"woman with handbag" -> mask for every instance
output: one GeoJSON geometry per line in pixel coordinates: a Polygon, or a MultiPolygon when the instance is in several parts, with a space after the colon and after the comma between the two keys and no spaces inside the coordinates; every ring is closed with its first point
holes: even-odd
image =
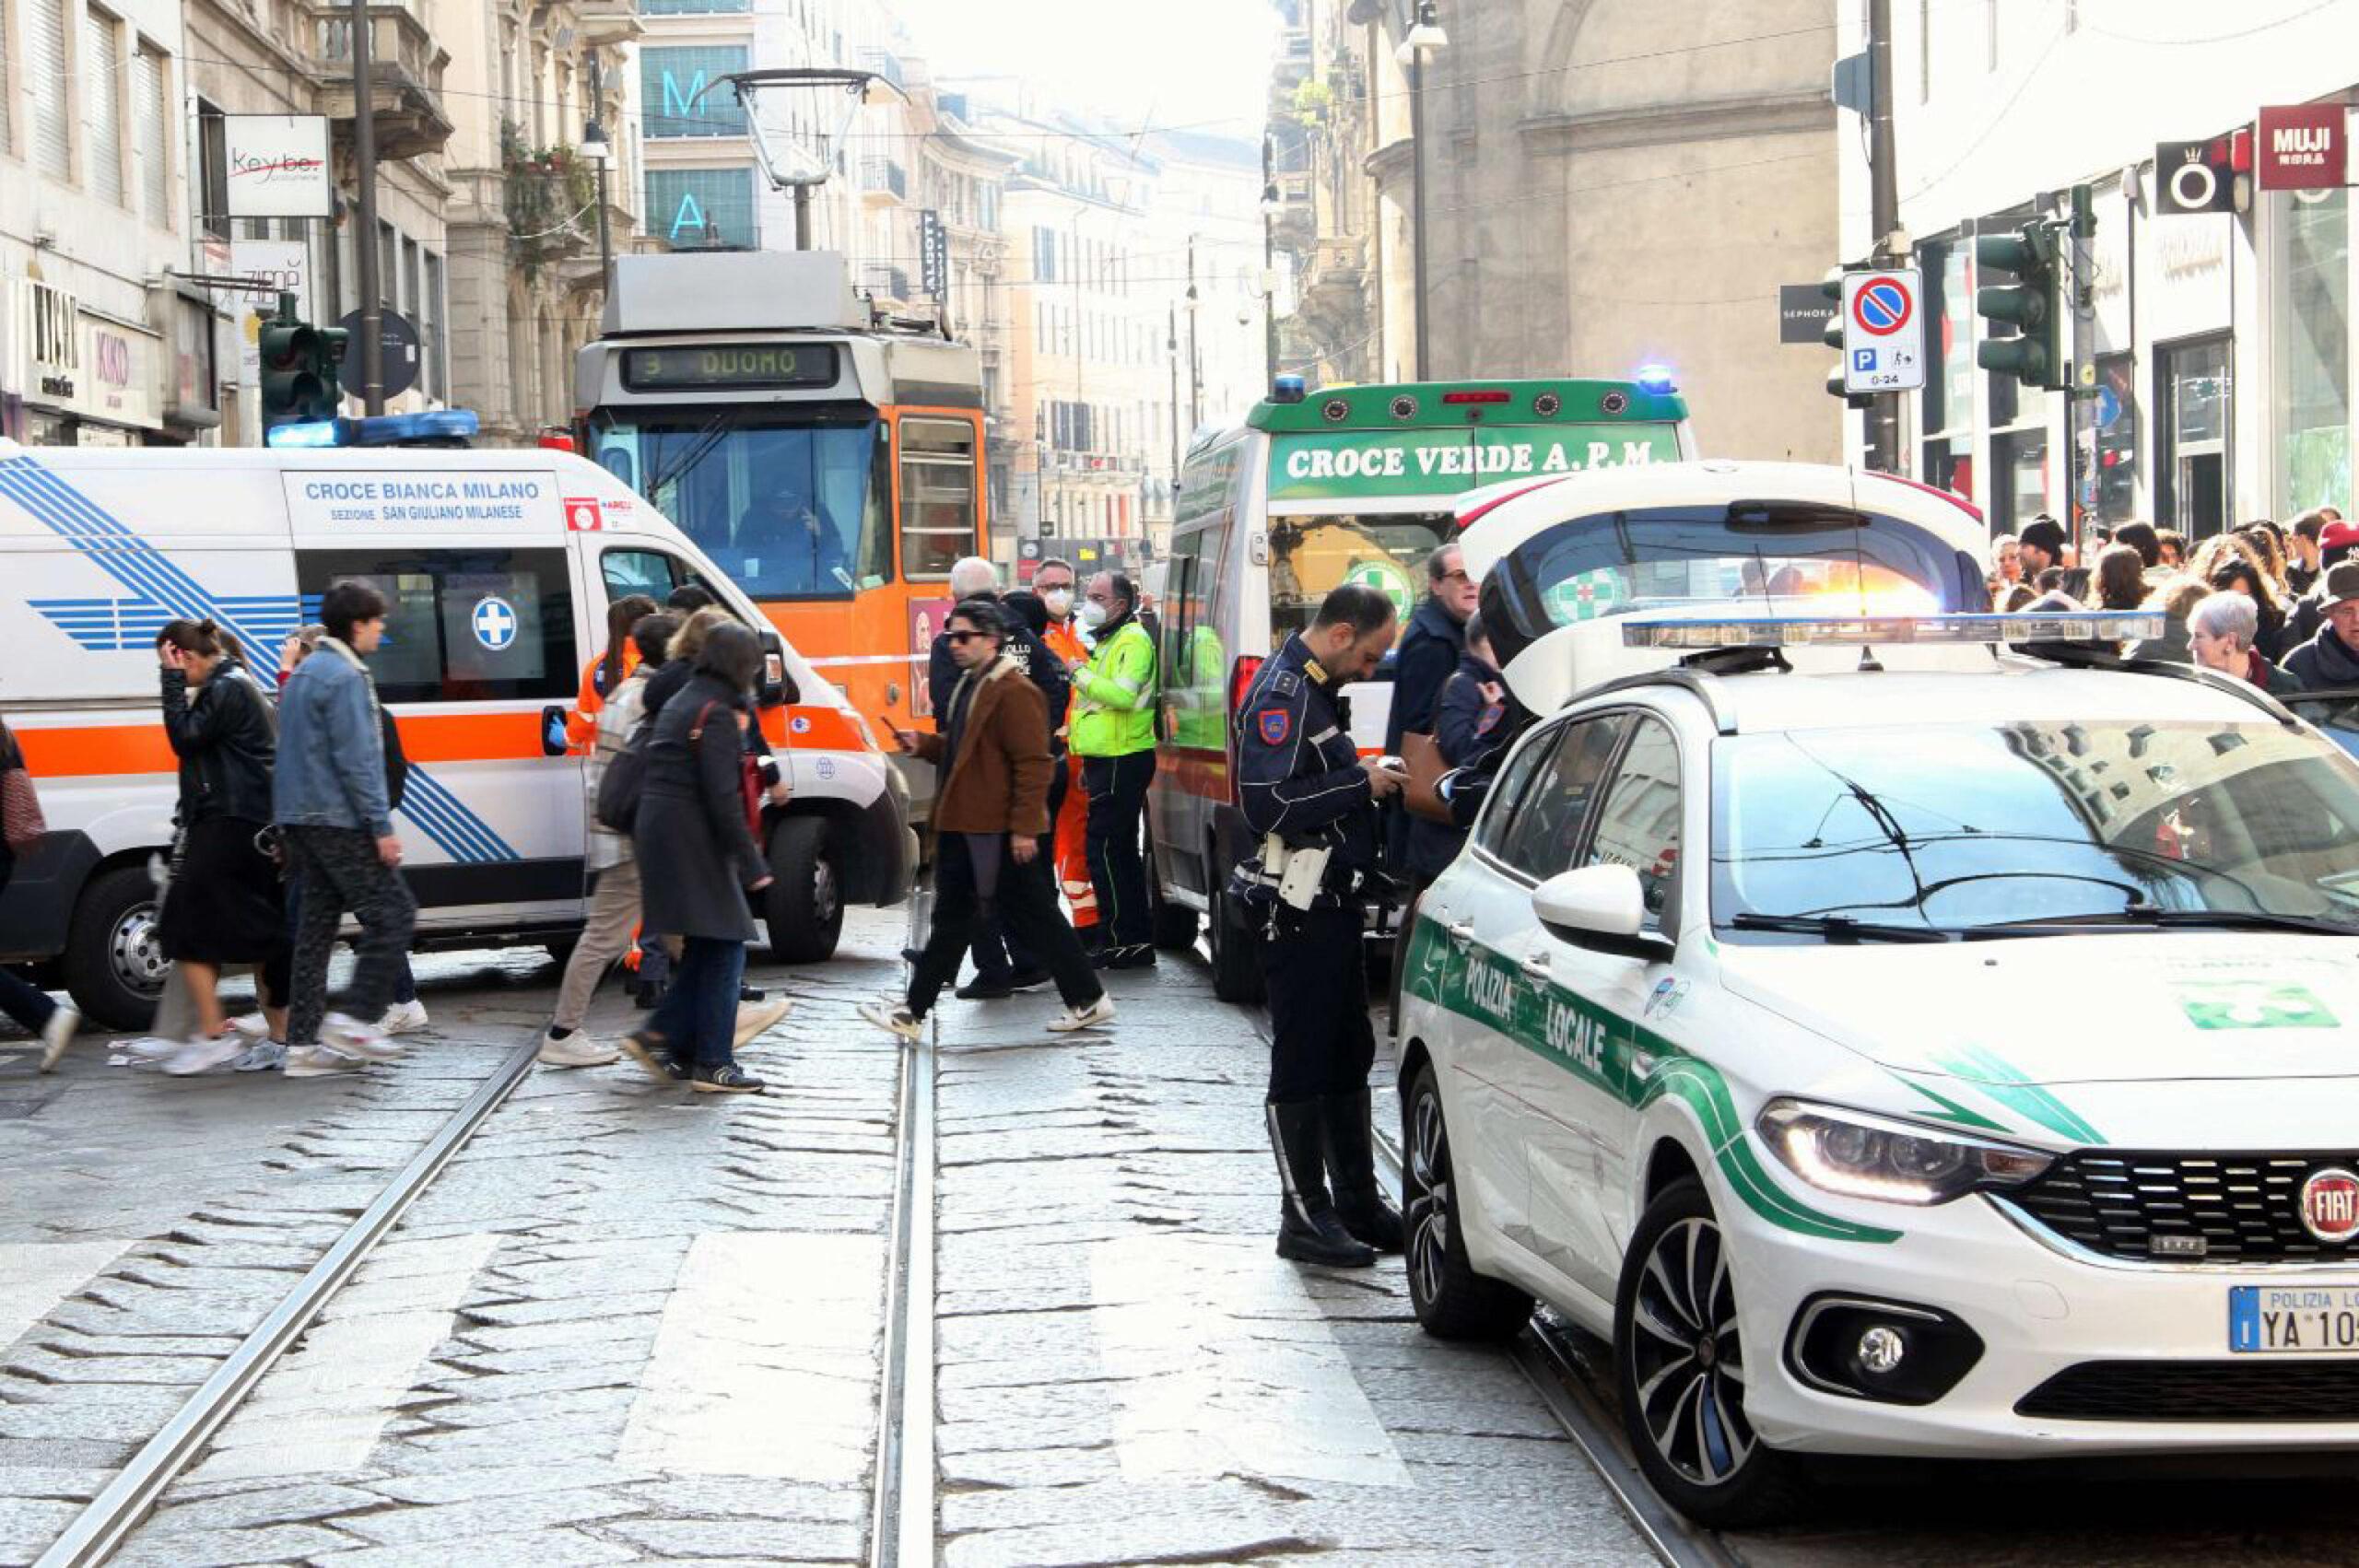
{"type": "MultiPolygon", "coordinates": [[[[4,720],[0,721],[0,896],[4,896],[18,854],[29,851],[47,831],[25,757],[4,720]]],[[[69,1004],[62,1004],[4,965],[0,967],[0,1011],[41,1042],[41,1071],[51,1071],[71,1042],[81,1020],[79,1012],[69,1004]]]]}
{"type": "Polygon", "coordinates": [[[773,878],[748,824],[750,759],[744,737],[765,657],[756,634],[733,622],[710,628],[686,683],[669,696],[646,739],[645,773],[632,836],[635,860],[641,869],[641,903],[646,928],[682,939],[683,951],[668,990],[644,1026],[626,1037],[622,1047],[651,1076],[663,1082],[684,1078],[699,1093],[760,1093],[765,1085],[735,1064],[733,1040],[747,943],[756,934],[745,895],[766,888],[773,878]]]}
{"type": "Polygon", "coordinates": [[[233,963],[260,965],[259,995],[275,1035],[283,1035],[290,982],[291,954],[276,861],[262,842],[271,825],[276,733],[270,701],[237,656],[235,642],[210,621],[174,620],[156,638],[164,729],[179,762],[180,869],[162,903],[157,935],[164,954],[179,965],[196,1015],[195,1033],[164,1064],[165,1072],[185,1076],[225,1065],[249,1051],[249,1040],[230,1026],[217,997],[221,967],[233,963]]]}

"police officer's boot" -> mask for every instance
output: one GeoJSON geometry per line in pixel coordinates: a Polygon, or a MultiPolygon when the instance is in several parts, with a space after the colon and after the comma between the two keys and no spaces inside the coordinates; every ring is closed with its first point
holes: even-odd
{"type": "Polygon", "coordinates": [[[1381,1253],[1402,1253],[1406,1237],[1401,1214],[1386,1200],[1374,1174],[1369,1090],[1364,1088],[1320,1097],[1326,1167],[1332,1188],[1333,1210],[1352,1237],[1381,1253]]]}
{"type": "Polygon", "coordinates": [[[1371,1267],[1377,1257],[1373,1249],[1351,1237],[1330,1202],[1323,1174],[1320,1101],[1305,1100],[1268,1105],[1265,1111],[1282,1184],[1282,1221],[1276,1245],[1277,1255],[1294,1261],[1349,1268],[1371,1267]]]}

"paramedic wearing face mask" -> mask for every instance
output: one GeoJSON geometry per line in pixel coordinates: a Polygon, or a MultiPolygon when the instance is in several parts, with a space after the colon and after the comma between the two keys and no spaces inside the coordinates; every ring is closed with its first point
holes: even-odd
{"type": "MultiPolygon", "coordinates": [[[[1058,764],[1071,770],[1054,825],[1054,872],[1057,884],[1072,912],[1072,923],[1086,948],[1095,954],[1098,946],[1097,905],[1086,851],[1087,795],[1082,780],[1082,758],[1070,753],[1058,764]]],[[[1071,562],[1051,556],[1039,563],[1031,586],[1046,606],[1050,619],[1041,639],[1072,670],[1087,663],[1089,652],[1076,619],[1075,571],[1071,562]]]]}
{"type": "Polygon", "coordinates": [[[1090,660],[1074,673],[1068,736],[1071,752],[1083,760],[1083,781],[1087,799],[1086,848],[1103,937],[1096,963],[1104,969],[1151,968],[1156,963],[1140,840],[1147,789],[1155,770],[1156,649],[1136,616],[1137,591],[1130,579],[1121,573],[1102,572],[1089,579],[1080,615],[1093,643],[1090,660]]]}

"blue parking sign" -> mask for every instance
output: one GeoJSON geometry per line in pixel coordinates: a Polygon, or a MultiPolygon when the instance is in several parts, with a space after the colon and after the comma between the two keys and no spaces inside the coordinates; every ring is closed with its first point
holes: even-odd
{"type": "Polygon", "coordinates": [[[1878,363],[1878,349],[1862,347],[1854,349],[1852,353],[1852,368],[1855,373],[1866,374],[1875,372],[1878,363]]]}

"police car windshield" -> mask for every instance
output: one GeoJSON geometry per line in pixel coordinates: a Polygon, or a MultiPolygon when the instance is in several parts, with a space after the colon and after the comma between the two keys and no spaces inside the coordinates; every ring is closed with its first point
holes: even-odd
{"type": "Polygon", "coordinates": [[[880,422],[860,414],[816,418],[811,411],[744,404],[602,413],[593,429],[593,458],[652,503],[756,600],[850,599],[858,588],[880,585],[891,573],[891,539],[881,516],[885,491],[876,472],[884,455],[880,422]]]}
{"type": "MultiPolygon", "coordinates": [[[[2109,926],[2201,927],[2209,912],[2224,929],[2278,916],[2359,932],[2359,767],[2333,746],[2269,722],[2072,721],[1808,731],[1732,737],[1715,743],[1712,913],[1717,925],[1742,931],[1739,917],[1828,917],[1960,932],[2109,926]]],[[[1807,941],[1801,933],[1763,936],[1758,922],[1746,941],[1807,941]]]]}
{"type": "Polygon", "coordinates": [[[1502,556],[1487,575],[1481,604],[1502,664],[1552,630],[1579,621],[1666,606],[1752,601],[1783,614],[1803,613],[1802,602],[1824,602],[1831,611],[1874,614],[1982,610],[1989,603],[1978,565],[1922,527],[1885,516],[1797,504],[1766,503],[1643,509],[1579,517],[1543,529],[1502,556]]]}
{"type": "Polygon", "coordinates": [[[1452,520],[1449,513],[1397,515],[1326,515],[1272,519],[1270,526],[1270,612],[1273,651],[1284,645],[1289,634],[1306,629],[1326,593],[1345,582],[1358,582],[1386,591],[1404,618],[1425,593],[1426,559],[1445,539],[1452,520]]]}

